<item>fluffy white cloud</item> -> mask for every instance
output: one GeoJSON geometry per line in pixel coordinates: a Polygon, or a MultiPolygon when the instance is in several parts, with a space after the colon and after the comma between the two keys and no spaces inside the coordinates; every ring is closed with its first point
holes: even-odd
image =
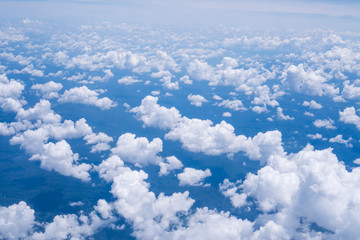
{"type": "Polygon", "coordinates": [[[0,239],[6,239],[13,240],[22,239],[26,238],[32,231],[33,227],[35,223],[35,214],[34,216],[35,211],[28,206],[25,202],[22,201],[17,204],[10,205],[9,207],[0,207],[0,239]]]}
{"type": "Polygon", "coordinates": [[[340,134],[335,137],[329,139],[329,142],[336,143],[346,144],[344,145],[347,147],[353,147],[353,145],[351,143],[352,139],[351,137],[346,140],[347,139],[343,139],[343,135],[341,134],[340,134]]]}
{"type": "Polygon", "coordinates": [[[167,175],[173,170],[179,169],[183,167],[183,165],[181,161],[174,156],[169,156],[171,157],[166,157],[166,160],[162,162],[159,163],[160,168],[159,175],[160,176],[167,175]]]}
{"type": "Polygon", "coordinates": [[[108,98],[107,97],[101,98],[98,97],[99,93],[95,91],[89,89],[85,86],[81,86],[83,87],[76,87],[69,90],[67,90],[62,94],[58,100],[60,102],[68,102],[85,104],[89,105],[93,105],[105,110],[117,106],[117,104],[108,98]]]}
{"type": "Polygon", "coordinates": [[[283,110],[281,107],[278,107],[277,110],[277,118],[281,120],[294,120],[294,117],[290,117],[289,115],[284,115],[283,110]]]}
{"type": "Polygon", "coordinates": [[[206,100],[203,96],[199,95],[195,95],[189,94],[187,97],[188,101],[190,101],[190,104],[195,106],[197,107],[201,107],[203,103],[208,102],[208,100],[206,100]]]}
{"type": "Polygon", "coordinates": [[[235,183],[231,182],[227,179],[224,179],[223,183],[219,184],[219,187],[221,192],[225,197],[229,197],[233,206],[236,207],[241,207],[245,205],[246,203],[246,198],[247,198],[246,194],[241,194],[237,192],[240,188],[239,186],[241,182],[242,181],[239,181],[235,183]]]}
{"type": "Polygon", "coordinates": [[[307,134],[306,136],[311,139],[315,140],[316,139],[322,139],[322,137],[323,139],[322,134],[317,133],[315,134],[307,134]]]}
{"type": "Polygon", "coordinates": [[[15,112],[23,106],[26,102],[22,101],[20,98],[24,89],[24,85],[21,83],[13,79],[9,80],[5,74],[0,74],[0,107],[6,111],[13,111],[15,112]]]}
{"type": "Polygon", "coordinates": [[[138,82],[140,82],[142,81],[134,78],[135,77],[130,76],[126,76],[118,80],[118,83],[121,84],[127,85],[131,85],[138,82]]]}
{"type": "Polygon", "coordinates": [[[110,148],[109,142],[112,142],[114,138],[110,137],[104,133],[101,132],[97,134],[93,133],[92,133],[85,136],[84,139],[86,142],[86,144],[90,144],[94,146],[91,147],[91,152],[99,152],[109,150],[110,148]]]}
{"type": "Polygon", "coordinates": [[[131,112],[135,112],[137,118],[143,122],[145,126],[152,126],[170,130],[165,136],[166,139],[175,140],[179,140],[184,148],[193,152],[202,152],[209,155],[233,154],[242,150],[249,158],[266,162],[267,157],[274,153],[283,153],[283,149],[281,145],[281,133],[277,131],[271,131],[264,133],[259,133],[253,138],[248,138],[243,135],[235,135],[233,126],[223,121],[215,125],[210,120],[192,119],[181,116],[178,110],[173,107],[170,109],[157,104],[157,98],[148,96],[142,100],[141,105],[132,109],[131,112]]]}
{"type": "Polygon", "coordinates": [[[16,119],[20,120],[37,121],[39,120],[45,123],[59,123],[61,119],[61,115],[55,114],[53,110],[51,109],[51,105],[49,101],[47,100],[43,100],[43,99],[39,101],[41,102],[36,103],[34,107],[32,108],[26,109],[26,110],[21,108],[17,113],[16,119]]]}
{"type": "Polygon", "coordinates": [[[60,83],[56,83],[52,81],[50,81],[44,84],[36,84],[31,87],[31,89],[33,89],[39,91],[43,97],[49,99],[53,98],[57,98],[59,96],[58,92],[63,88],[63,85],[60,83]]]}
{"type": "Polygon", "coordinates": [[[354,107],[348,107],[341,111],[343,112],[339,111],[340,118],[339,120],[343,122],[348,124],[352,124],[356,126],[359,131],[360,129],[360,118],[356,113],[356,111],[354,107]]]}
{"type": "Polygon", "coordinates": [[[337,128],[333,125],[334,123],[335,122],[331,119],[318,119],[313,122],[313,123],[316,127],[320,128],[323,127],[327,129],[335,129],[337,128]]]}
{"type": "Polygon", "coordinates": [[[229,112],[225,112],[221,115],[224,117],[230,117],[233,115],[229,112]]]}
{"type": "Polygon", "coordinates": [[[218,102],[218,106],[222,106],[224,107],[235,111],[246,110],[246,109],[243,105],[243,103],[239,100],[238,99],[232,100],[226,99],[228,100],[224,100],[219,103],[218,102]]]}
{"type": "Polygon", "coordinates": [[[211,176],[211,173],[209,169],[204,170],[200,170],[191,168],[185,168],[183,172],[178,174],[177,177],[181,183],[178,184],[182,185],[201,186],[205,184],[203,182],[205,178],[211,176]]]}
{"type": "Polygon", "coordinates": [[[296,228],[300,227],[299,218],[306,218],[306,222],[314,223],[334,233],[324,238],[344,239],[355,238],[359,233],[359,221],[355,220],[360,208],[360,203],[356,186],[360,180],[359,174],[360,168],[355,168],[351,172],[347,171],[343,163],[338,160],[336,156],[332,153],[332,149],[316,150],[310,145],[309,145],[298,153],[280,157],[275,155],[268,160],[268,165],[259,170],[256,174],[249,173],[241,186],[242,192],[254,198],[262,211],[267,212],[275,211],[276,212],[266,215],[266,219],[272,219],[295,235],[296,228]]]}
{"type": "Polygon", "coordinates": [[[157,164],[161,161],[161,157],[157,156],[158,153],[162,151],[162,140],[159,138],[154,138],[150,143],[146,137],[140,137],[136,138],[134,134],[129,133],[125,133],[119,137],[117,142],[116,147],[111,149],[112,153],[117,155],[125,161],[141,166],[146,165],[150,163],[153,164],[157,164]]]}
{"type": "Polygon", "coordinates": [[[174,127],[181,119],[181,115],[177,109],[173,107],[169,109],[169,108],[164,107],[157,104],[158,98],[150,96],[146,96],[142,101],[140,106],[134,108],[129,111],[135,113],[136,113],[136,117],[143,122],[145,126],[149,126],[158,127],[162,129],[170,129],[174,127]]]}
{"type": "Polygon", "coordinates": [[[303,63],[296,66],[292,65],[287,68],[284,73],[284,79],[282,82],[285,86],[296,92],[311,95],[317,96],[321,96],[326,95],[326,96],[335,97],[339,93],[339,89],[334,87],[334,85],[327,83],[328,79],[326,78],[326,74],[321,70],[314,71],[309,68],[305,69],[303,63]]]}
{"type": "Polygon", "coordinates": [[[49,171],[53,170],[57,172],[66,176],[72,176],[79,179],[83,181],[90,181],[90,176],[88,172],[91,168],[91,165],[83,163],[81,164],[76,164],[78,160],[78,154],[73,153],[70,146],[65,140],[61,140],[61,141],[54,143],[51,142],[43,145],[39,153],[33,155],[29,160],[39,160],[41,167],[49,171]]]}
{"type": "Polygon", "coordinates": [[[321,109],[323,106],[319,103],[315,102],[317,101],[311,100],[310,102],[306,101],[304,101],[302,105],[305,106],[307,106],[312,109],[321,109]]]}

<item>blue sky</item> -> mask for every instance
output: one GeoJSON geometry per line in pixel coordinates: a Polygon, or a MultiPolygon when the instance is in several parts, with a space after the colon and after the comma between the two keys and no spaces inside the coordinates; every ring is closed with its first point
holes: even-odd
{"type": "Polygon", "coordinates": [[[0,1],[0,68],[0,224],[0,239],[253,239],[355,239],[359,236],[360,184],[360,39],[357,2],[353,1],[276,1],[270,2],[223,1],[158,1],[150,3],[143,1],[0,1]]]}

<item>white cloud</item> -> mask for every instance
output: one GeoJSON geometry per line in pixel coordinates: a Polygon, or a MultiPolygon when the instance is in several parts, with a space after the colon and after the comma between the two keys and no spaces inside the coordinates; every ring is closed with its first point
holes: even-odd
{"type": "Polygon", "coordinates": [[[316,116],[312,113],[305,111],[304,114],[306,116],[313,117],[316,116]]]}
{"type": "Polygon", "coordinates": [[[281,120],[294,120],[294,117],[290,117],[289,115],[284,115],[283,110],[281,107],[278,107],[277,110],[277,118],[281,120]]]}
{"type": "Polygon", "coordinates": [[[107,109],[117,106],[117,104],[108,98],[106,97],[102,98],[98,98],[99,93],[95,91],[89,89],[85,86],[81,86],[83,87],[76,87],[69,90],[67,90],[62,94],[58,100],[60,102],[67,102],[78,103],[97,106],[98,107],[104,110],[107,109]]]}
{"type": "Polygon", "coordinates": [[[88,172],[91,168],[91,165],[83,163],[78,165],[76,164],[78,160],[78,154],[73,153],[70,146],[64,139],[60,141],[55,143],[55,144],[51,142],[43,145],[39,153],[33,155],[29,160],[39,160],[41,167],[49,171],[53,170],[57,172],[66,176],[72,176],[79,179],[83,181],[90,181],[90,176],[88,172]]]}
{"type": "Polygon", "coordinates": [[[327,119],[321,120],[322,119],[318,119],[313,122],[313,124],[318,128],[319,128],[323,127],[327,129],[335,129],[337,128],[333,125],[334,123],[335,122],[331,119],[327,119]]]}
{"type": "Polygon", "coordinates": [[[10,205],[9,207],[0,207],[0,238],[3,239],[15,240],[19,239],[23,239],[27,237],[29,233],[31,233],[35,223],[35,219],[34,210],[29,207],[25,202],[22,201],[17,204],[10,205]]]}
{"type": "Polygon", "coordinates": [[[125,161],[132,163],[136,165],[142,166],[146,165],[150,163],[153,164],[157,164],[161,161],[161,157],[157,156],[158,153],[162,151],[162,140],[159,138],[154,138],[150,143],[146,137],[140,137],[136,138],[134,134],[129,133],[125,133],[119,137],[116,147],[111,149],[112,153],[117,155],[125,161]]]}
{"type": "Polygon", "coordinates": [[[304,101],[302,105],[305,106],[307,106],[311,109],[320,109],[324,107],[319,103],[315,102],[317,101],[311,100],[310,102],[306,101],[304,101]]]}
{"type": "Polygon", "coordinates": [[[144,126],[149,126],[158,127],[162,129],[170,129],[174,127],[181,119],[181,115],[177,109],[173,107],[169,109],[169,108],[164,107],[157,104],[158,98],[150,96],[146,96],[142,101],[140,106],[134,108],[129,111],[135,113],[136,113],[136,117],[144,123],[144,126]]]}
{"type": "Polygon", "coordinates": [[[204,179],[212,175],[209,169],[203,170],[198,170],[193,168],[189,168],[187,167],[186,169],[185,167],[183,172],[178,174],[177,177],[181,183],[178,184],[183,185],[200,186],[204,185],[203,180],[204,182],[204,179]]]}
{"type": "Polygon", "coordinates": [[[246,204],[246,200],[247,196],[245,194],[241,194],[237,192],[240,188],[239,186],[241,182],[242,181],[240,181],[236,183],[231,182],[227,179],[224,179],[223,183],[220,183],[219,186],[221,192],[225,197],[229,197],[233,206],[238,208],[243,206],[246,204]]]}
{"type": "Polygon", "coordinates": [[[299,64],[298,66],[292,65],[287,68],[284,73],[284,79],[282,82],[285,86],[296,92],[316,96],[320,96],[327,95],[325,96],[335,97],[339,93],[339,89],[332,85],[326,82],[328,81],[325,75],[326,75],[321,69],[314,71],[309,68],[305,69],[303,64],[299,64]]]}
{"type": "Polygon", "coordinates": [[[93,133],[92,133],[85,136],[84,139],[86,142],[86,144],[90,144],[93,145],[91,151],[92,152],[98,152],[105,151],[110,149],[110,145],[108,143],[113,141],[113,139],[114,138],[110,137],[104,133],[101,132],[97,134],[93,133]]]}
{"type": "Polygon", "coordinates": [[[353,145],[351,143],[352,138],[351,137],[347,139],[348,140],[343,139],[343,135],[341,134],[340,134],[335,137],[329,139],[329,142],[336,143],[346,144],[344,145],[347,147],[353,147],[353,145]]]}
{"type": "Polygon", "coordinates": [[[301,226],[298,218],[305,218],[307,223],[314,223],[334,233],[327,233],[323,238],[346,239],[350,239],[358,236],[359,232],[359,223],[357,220],[357,212],[360,207],[358,199],[358,191],[356,187],[360,182],[359,174],[360,168],[356,168],[351,171],[347,171],[343,163],[338,160],[335,154],[332,153],[332,149],[315,150],[310,144],[300,152],[283,157],[274,155],[268,162],[268,165],[259,170],[256,174],[249,173],[241,186],[242,192],[254,198],[261,211],[268,213],[263,217],[268,221],[272,219],[290,232],[295,236],[296,230],[301,226]]]}
{"type": "Polygon", "coordinates": [[[41,102],[36,103],[34,107],[26,110],[21,108],[17,113],[16,118],[19,120],[37,121],[40,120],[45,123],[59,123],[61,119],[61,115],[55,114],[53,110],[51,109],[51,105],[49,101],[47,100],[43,100],[43,99],[39,101],[41,102]]]}
{"type": "Polygon", "coordinates": [[[166,162],[164,161],[159,163],[160,168],[159,175],[160,176],[167,175],[173,170],[179,169],[183,167],[183,165],[181,161],[174,156],[169,156],[171,157],[166,157],[166,162]]]}
{"type": "Polygon", "coordinates": [[[142,81],[134,78],[135,77],[130,76],[126,76],[118,80],[118,83],[121,84],[127,85],[131,85],[138,82],[140,82],[142,81]]]}
{"type": "Polygon", "coordinates": [[[188,101],[190,101],[190,104],[195,106],[197,107],[201,107],[203,103],[208,102],[208,100],[206,100],[203,96],[199,95],[195,95],[189,94],[187,97],[188,101]]]}
{"type": "Polygon", "coordinates": [[[246,109],[243,105],[243,104],[240,100],[236,99],[234,100],[230,100],[226,99],[228,100],[224,100],[219,103],[218,102],[218,106],[222,106],[224,107],[235,111],[246,110],[246,109]]]}
{"type": "Polygon", "coordinates": [[[354,107],[347,107],[341,112],[340,110],[339,113],[340,117],[339,120],[345,123],[350,124],[354,124],[359,131],[360,129],[360,118],[357,114],[356,116],[356,111],[354,107]]]}
{"type": "Polygon", "coordinates": [[[44,84],[36,84],[31,87],[31,89],[38,90],[44,98],[50,99],[52,98],[56,98],[59,96],[58,93],[63,87],[64,86],[60,83],[56,83],[52,81],[50,81],[44,84]]]}
{"type": "Polygon", "coordinates": [[[0,74],[0,107],[6,111],[13,111],[15,112],[23,106],[26,102],[19,99],[21,96],[24,89],[24,85],[21,83],[13,79],[9,80],[5,74],[0,74]]]}
{"type": "Polygon", "coordinates": [[[315,140],[316,139],[322,139],[322,135],[318,133],[314,134],[316,135],[312,134],[307,134],[306,136],[311,139],[315,140]]]}
{"type": "Polygon", "coordinates": [[[225,112],[221,115],[224,117],[230,117],[233,115],[229,112],[225,112]]]}
{"type": "Polygon", "coordinates": [[[130,110],[136,113],[136,117],[143,122],[145,126],[151,126],[170,130],[165,136],[166,139],[175,140],[179,140],[184,148],[193,152],[202,152],[209,155],[232,154],[242,151],[251,159],[266,162],[267,157],[273,152],[282,153],[283,149],[281,145],[281,133],[277,131],[271,131],[264,133],[259,133],[251,139],[243,135],[235,135],[233,126],[223,121],[215,125],[210,120],[190,119],[186,117],[182,117],[177,109],[164,107],[157,104],[157,98],[148,96],[142,100],[141,105],[130,110]]]}
{"type": "Polygon", "coordinates": [[[193,83],[192,79],[191,81],[188,75],[186,75],[182,76],[179,80],[182,82],[184,82],[184,84],[188,84],[189,85],[193,84],[193,83]]]}

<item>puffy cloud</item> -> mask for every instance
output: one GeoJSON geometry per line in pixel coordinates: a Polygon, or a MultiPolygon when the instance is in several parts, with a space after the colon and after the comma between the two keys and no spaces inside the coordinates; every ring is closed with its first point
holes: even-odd
{"type": "Polygon", "coordinates": [[[327,129],[335,129],[337,128],[333,125],[334,123],[335,122],[331,119],[327,119],[321,120],[322,119],[318,119],[313,122],[313,124],[318,128],[319,128],[323,127],[327,129]]]}
{"type": "Polygon", "coordinates": [[[182,82],[184,82],[184,84],[189,84],[190,86],[193,82],[189,77],[188,75],[186,75],[182,76],[179,80],[182,82]]]}
{"type": "Polygon", "coordinates": [[[219,103],[218,102],[218,106],[222,106],[224,107],[235,111],[246,110],[246,109],[243,105],[243,103],[239,100],[238,99],[232,100],[226,99],[228,100],[224,100],[219,103]]]}
{"type": "Polygon", "coordinates": [[[281,120],[294,120],[294,117],[290,117],[289,115],[284,115],[283,110],[281,107],[278,107],[277,110],[277,118],[281,120]]]}
{"type": "Polygon", "coordinates": [[[145,126],[152,126],[170,130],[165,136],[166,139],[175,140],[179,140],[184,148],[193,152],[202,152],[209,155],[233,154],[242,150],[249,158],[266,162],[267,157],[274,153],[283,153],[283,149],[281,145],[281,133],[277,131],[271,131],[264,133],[259,133],[251,139],[243,135],[235,135],[233,126],[224,121],[214,126],[212,121],[208,120],[195,119],[190,119],[186,117],[181,117],[179,111],[173,107],[170,109],[157,104],[157,98],[148,96],[142,100],[141,105],[130,110],[136,113],[136,117],[143,122],[145,126]]]}
{"type": "Polygon", "coordinates": [[[28,65],[24,68],[21,70],[16,70],[18,69],[13,70],[13,73],[18,74],[28,74],[35,77],[44,77],[44,72],[43,70],[35,69],[33,64],[30,64],[28,65]]]}
{"type": "Polygon", "coordinates": [[[312,109],[321,109],[323,106],[319,103],[315,102],[317,101],[311,100],[310,102],[306,101],[304,101],[302,105],[305,106],[307,106],[312,109]]]}
{"type": "Polygon", "coordinates": [[[191,168],[185,168],[183,172],[178,174],[177,177],[181,183],[178,184],[182,185],[201,186],[205,184],[203,182],[205,178],[211,176],[211,173],[209,169],[204,170],[199,170],[191,168]]]}
{"type": "Polygon", "coordinates": [[[60,83],[56,83],[52,81],[50,81],[44,84],[36,84],[31,87],[31,88],[40,92],[44,98],[50,99],[51,98],[56,98],[59,96],[58,93],[63,87],[64,86],[60,83]]]}
{"type": "Polygon", "coordinates": [[[246,198],[247,198],[246,194],[241,194],[236,192],[239,191],[240,187],[239,186],[241,182],[242,181],[239,181],[235,183],[229,181],[229,179],[224,179],[223,183],[219,184],[219,187],[221,192],[225,197],[229,197],[233,206],[236,207],[241,207],[245,205],[246,203],[246,198]]]}
{"type": "Polygon", "coordinates": [[[329,139],[329,142],[336,143],[346,144],[344,145],[347,147],[353,147],[353,145],[351,143],[352,138],[351,137],[346,140],[347,139],[343,139],[343,135],[341,134],[340,134],[335,137],[329,139]]]}
{"type": "Polygon", "coordinates": [[[22,201],[17,204],[10,205],[9,207],[0,207],[0,239],[6,239],[13,240],[22,239],[26,238],[32,231],[33,227],[35,223],[35,219],[34,210],[29,207],[25,202],[22,201]]]}
{"type": "Polygon", "coordinates": [[[282,157],[274,155],[268,161],[268,165],[259,170],[256,174],[249,173],[241,186],[242,192],[254,198],[261,210],[270,214],[264,215],[267,219],[272,219],[296,236],[296,229],[300,227],[299,218],[305,218],[307,223],[314,223],[332,232],[325,238],[344,239],[358,237],[359,221],[355,220],[360,207],[360,203],[358,197],[358,192],[356,186],[360,182],[359,174],[360,168],[355,168],[351,172],[347,171],[343,163],[338,160],[335,154],[332,153],[332,149],[316,150],[310,145],[309,145],[297,153],[282,157]]]}
{"type": "Polygon", "coordinates": [[[92,133],[85,136],[84,139],[86,142],[86,144],[90,144],[94,146],[91,147],[91,152],[98,152],[105,151],[110,149],[110,145],[108,143],[113,141],[113,139],[114,138],[110,137],[104,133],[101,132],[97,134],[93,133],[92,133]]]}
{"type": "Polygon", "coordinates": [[[69,144],[65,140],[61,140],[61,141],[54,143],[51,142],[43,145],[39,153],[33,155],[29,160],[39,160],[41,167],[49,171],[53,170],[57,172],[66,176],[72,176],[79,179],[83,181],[90,181],[90,176],[88,172],[92,167],[88,164],[83,163],[77,165],[78,155],[73,153],[69,144]]]}
{"type": "Polygon", "coordinates": [[[150,96],[146,96],[142,101],[140,106],[134,108],[129,111],[135,113],[136,113],[136,117],[143,122],[145,126],[149,126],[156,127],[163,129],[169,129],[173,128],[175,124],[181,120],[181,116],[178,110],[173,107],[169,109],[169,108],[164,107],[157,104],[158,98],[150,96]]]}
{"type": "Polygon", "coordinates": [[[339,120],[345,123],[349,124],[353,124],[358,128],[356,129],[360,130],[360,118],[356,113],[356,111],[354,107],[348,107],[341,111],[343,112],[339,111],[340,118],[339,120]]]}
{"type": "Polygon", "coordinates": [[[315,140],[316,139],[322,139],[322,135],[318,133],[314,134],[316,135],[312,134],[307,134],[306,136],[311,139],[315,140]]]}
{"type": "Polygon", "coordinates": [[[316,96],[320,96],[327,95],[325,96],[335,97],[339,93],[339,89],[334,87],[334,85],[327,83],[328,79],[326,78],[325,73],[321,70],[313,71],[311,68],[305,69],[303,64],[299,64],[298,66],[292,65],[287,68],[284,73],[284,79],[282,82],[285,86],[296,92],[316,96]]]}
{"type": "Polygon", "coordinates": [[[187,97],[188,101],[190,101],[190,104],[195,106],[197,107],[201,107],[204,102],[208,102],[208,100],[206,100],[203,96],[199,95],[195,95],[189,94],[187,97]]]}
{"type": "Polygon", "coordinates": [[[118,80],[118,83],[121,84],[127,85],[131,85],[138,82],[140,82],[142,81],[134,78],[135,77],[130,76],[126,76],[118,80]]]}
{"type": "Polygon", "coordinates": [[[61,119],[61,115],[55,114],[53,110],[51,109],[51,105],[49,101],[47,100],[43,100],[43,99],[39,101],[41,102],[36,103],[34,107],[26,110],[21,108],[17,113],[16,118],[19,120],[37,121],[40,120],[45,123],[59,123],[61,119]]]}
{"type": "Polygon", "coordinates": [[[136,165],[142,166],[146,165],[150,163],[155,164],[159,163],[161,161],[161,157],[157,156],[158,153],[162,151],[162,140],[159,138],[155,138],[150,143],[146,137],[140,137],[136,138],[135,134],[128,133],[124,133],[126,134],[121,135],[118,140],[115,148],[111,149],[112,153],[117,155],[125,161],[132,163],[136,165]]]}
{"type": "Polygon", "coordinates": [[[221,115],[224,117],[230,117],[233,115],[229,112],[225,112],[221,115]]]}
{"type": "Polygon", "coordinates": [[[4,74],[0,74],[0,107],[6,111],[13,111],[15,112],[22,107],[22,105],[26,103],[27,102],[22,101],[19,99],[21,96],[24,89],[24,85],[17,81],[12,79],[8,80],[7,76],[4,74]]]}
{"type": "Polygon", "coordinates": [[[166,160],[162,162],[159,163],[160,168],[159,175],[160,176],[167,175],[173,170],[179,169],[183,167],[183,165],[181,161],[174,156],[169,156],[171,157],[166,157],[166,160]]]}
{"type": "Polygon", "coordinates": [[[35,240],[56,239],[87,239],[95,233],[100,229],[109,226],[115,219],[111,213],[112,209],[109,209],[110,205],[104,200],[100,199],[97,205],[93,207],[96,209],[92,211],[87,215],[81,213],[79,216],[74,214],[60,215],[55,216],[52,222],[45,224],[43,232],[38,231],[33,234],[30,238],[35,240]],[[98,212],[100,215],[99,217],[98,212]]]}
{"type": "Polygon", "coordinates": [[[108,98],[106,97],[102,98],[98,98],[99,93],[95,91],[89,89],[85,86],[81,86],[83,87],[76,87],[69,90],[67,90],[62,94],[58,100],[60,102],[67,102],[78,103],[97,106],[98,107],[104,110],[109,109],[116,106],[117,104],[108,98]]]}

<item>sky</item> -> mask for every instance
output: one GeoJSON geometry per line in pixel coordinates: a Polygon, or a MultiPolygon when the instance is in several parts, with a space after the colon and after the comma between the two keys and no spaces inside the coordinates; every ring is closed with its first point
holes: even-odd
{"type": "Polygon", "coordinates": [[[0,1],[0,138],[0,239],[248,239],[253,240],[274,239],[357,239],[360,234],[360,134],[360,50],[359,5],[356,1],[221,1],[55,1],[0,1]]]}

